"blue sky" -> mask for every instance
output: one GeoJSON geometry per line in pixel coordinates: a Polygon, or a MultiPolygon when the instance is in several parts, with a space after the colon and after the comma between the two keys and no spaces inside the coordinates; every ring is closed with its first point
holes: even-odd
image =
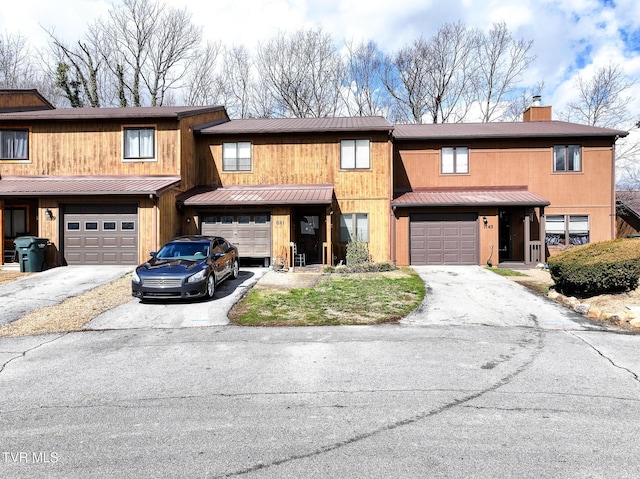
{"type": "MultiPolygon", "coordinates": [[[[231,44],[244,44],[251,48],[279,31],[289,31],[320,26],[331,33],[338,43],[344,39],[375,40],[383,50],[394,50],[420,36],[431,37],[443,23],[461,21],[469,26],[488,29],[493,22],[505,21],[515,37],[533,40],[537,60],[525,75],[530,84],[544,80],[543,104],[553,105],[554,112],[561,110],[573,97],[576,75],[588,75],[596,68],[614,62],[622,65],[631,78],[640,80],[640,0],[395,0],[391,3],[387,0],[213,0],[209,1],[167,0],[169,4],[181,8],[186,6],[193,14],[193,22],[203,26],[205,38],[231,44]]],[[[113,2],[109,0],[30,0],[26,2],[0,0],[0,31],[25,35],[33,46],[42,47],[46,42],[46,35],[42,27],[55,30],[55,34],[69,41],[79,38],[88,24],[107,12],[113,2]]],[[[630,106],[640,115],[640,83],[632,94],[634,99],[630,106]]]]}

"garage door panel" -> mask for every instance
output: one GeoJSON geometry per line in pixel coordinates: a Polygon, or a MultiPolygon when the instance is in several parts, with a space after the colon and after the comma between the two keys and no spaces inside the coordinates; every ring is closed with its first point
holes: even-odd
{"type": "Polygon", "coordinates": [[[410,222],[410,262],[415,265],[426,264],[477,264],[479,244],[478,238],[477,215],[460,213],[444,214],[428,214],[424,213],[411,215],[410,222]]]}
{"type": "Polygon", "coordinates": [[[89,264],[93,265],[106,264],[128,264],[135,265],[138,261],[138,222],[137,205],[131,204],[106,204],[102,205],[63,205],[64,228],[63,245],[63,253],[67,264],[89,264]]]}
{"type": "Polygon", "coordinates": [[[271,231],[270,216],[264,213],[252,214],[235,214],[229,213],[222,215],[203,215],[201,226],[201,233],[205,235],[216,236],[222,236],[237,247],[240,257],[271,257],[271,231]]]}

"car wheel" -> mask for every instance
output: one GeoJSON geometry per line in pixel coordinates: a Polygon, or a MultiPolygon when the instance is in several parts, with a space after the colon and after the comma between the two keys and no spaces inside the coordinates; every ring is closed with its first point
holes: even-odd
{"type": "Polygon", "coordinates": [[[208,277],[207,282],[207,296],[209,299],[213,299],[215,292],[216,287],[215,283],[215,279],[213,274],[212,274],[208,277]]]}
{"type": "Polygon", "coordinates": [[[232,267],[232,277],[234,280],[238,278],[239,274],[239,267],[238,260],[236,259],[234,259],[232,267]]]}

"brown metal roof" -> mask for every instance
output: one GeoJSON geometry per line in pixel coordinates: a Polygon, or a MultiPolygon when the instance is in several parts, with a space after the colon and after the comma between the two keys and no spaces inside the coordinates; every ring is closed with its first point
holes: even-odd
{"type": "Polygon", "coordinates": [[[624,137],[628,135],[626,131],[610,129],[560,121],[537,121],[535,122],[503,122],[479,123],[410,124],[395,125],[393,136],[396,140],[468,139],[483,138],[520,138],[543,137],[585,137],[589,136],[612,137],[624,137]]]}
{"type": "Polygon", "coordinates": [[[310,204],[331,204],[333,195],[333,185],[244,185],[221,187],[210,191],[200,192],[187,192],[179,198],[185,205],[191,206],[236,205],[257,205],[310,204]]]}
{"type": "Polygon", "coordinates": [[[618,206],[621,211],[629,213],[634,215],[640,219],[640,191],[630,191],[624,190],[622,191],[617,191],[616,194],[618,206]]]}
{"type": "Polygon", "coordinates": [[[381,116],[371,117],[343,117],[307,118],[248,119],[236,120],[214,126],[202,125],[193,129],[200,133],[209,135],[218,134],[230,134],[249,133],[254,134],[320,132],[355,131],[390,131],[394,126],[381,116]]]}
{"type": "Polygon", "coordinates": [[[172,107],[163,106],[161,107],[137,107],[115,108],[70,108],[35,111],[29,111],[5,113],[0,114],[0,121],[5,120],[79,120],[102,119],[151,119],[158,118],[178,120],[185,117],[210,112],[223,111],[225,107],[219,106],[206,106],[196,107],[192,106],[172,107]]]}
{"type": "Polygon", "coordinates": [[[31,196],[76,196],[99,195],[160,195],[166,190],[179,184],[180,176],[3,176],[0,180],[0,197],[31,196]]]}
{"type": "Polygon", "coordinates": [[[429,189],[407,192],[392,201],[392,206],[401,207],[430,206],[548,206],[550,202],[530,192],[524,187],[498,187],[500,188],[436,189],[429,189]]]}

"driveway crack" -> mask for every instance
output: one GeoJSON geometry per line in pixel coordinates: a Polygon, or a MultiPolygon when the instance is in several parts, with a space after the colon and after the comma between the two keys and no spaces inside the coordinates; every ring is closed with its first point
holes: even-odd
{"type": "Polygon", "coordinates": [[[304,459],[328,453],[380,434],[413,424],[437,415],[456,407],[464,405],[486,394],[494,391],[508,384],[529,367],[540,354],[544,346],[544,332],[539,326],[537,319],[533,314],[529,316],[534,324],[536,337],[531,340],[525,340],[520,342],[521,347],[528,349],[533,344],[534,348],[529,357],[513,371],[486,388],[452,401],[435,409],[427,411],[351,437],[344,440],[323,446],[311,451],[293,455],[268,462],[258,463],[243,469],[216,476],[221,478],[239,476],[281,465],[292,461],[304,459]]]}
{"type": "Polygon", "coordinates": [[[573,336],[580,340],[592,349],[599,355],[604,359],[609,362],[612,366],[625,372],[629,373],[636,382],[640,383],[640,378],[637,373],[636,373],[630,369],[623,366],[616,364],[613,360],[584,338],[574,333],[569,333],[573,336]]]}
{"type": "Polygon", "coordinates": [[[24,358],[28,353],[37,349],[45,345],[50,344],[56,341],[69,333],[65,333],[57,336],[51,339],[42,342],[36,345],[21,352],[17,352],[15,356],[10,358],[2,364],[0,366],[0,372],[1,374],[8,365],[12,362],[17,359],[24,358]]]}

